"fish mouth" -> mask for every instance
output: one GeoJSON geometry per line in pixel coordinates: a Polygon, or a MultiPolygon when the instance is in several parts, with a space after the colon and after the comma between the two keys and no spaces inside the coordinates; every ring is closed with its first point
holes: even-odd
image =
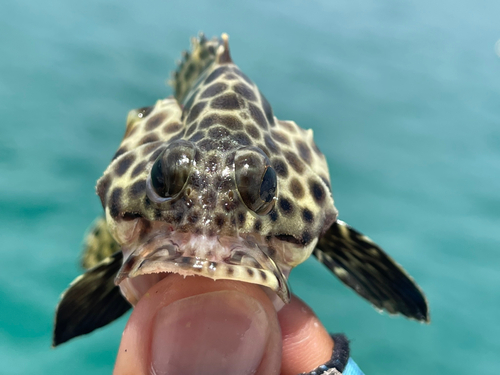
{"type": "Polygon", "coordinates": [[[123,248],[124,262],[115,279],[115,284],[119,286],[123,295],[133,306],[155,284],[172,273],[188,276],[200,275],[214,280],[223,279],[240,281],[260,285],[271,299],[277,310],[290,301],[290,290],[287,283],[287,278],[282,270],[288,275],[290,267],[279,267],[269,254],[273,252],[262,237],[253,235],[240,235],[233,237],[199,235],[190,233],[162,232],[152,235],[140,245],[123,248]]]}

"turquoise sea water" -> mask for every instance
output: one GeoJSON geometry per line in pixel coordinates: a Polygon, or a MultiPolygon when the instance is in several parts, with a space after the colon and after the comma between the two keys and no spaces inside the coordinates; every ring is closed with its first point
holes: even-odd
{"type": "Polygon", "coordinates": [[[122,135],[127,112],[172,94],[165,81],[191,36],[202,30],[208,35],[230,33],[233,59],[260,87],[273,106],[277,116],[314,129],[316,141],[328,158],[336,202],[343,219],[377,241],[413,275],[428,295],[433,322],[428,326],[378,313],[311,258],[291,274],[292,290],[310,304],[330,331],[345,332],[352,341],[352,355],[365,374],[453,374],[464,373],[497,374],[500,370],[500,133],[500,42],[499,2],[495,0],[465,1],[397,1],[339,0],[222,2],[218,1],[102,1],[3,1],[0,25],[0,234],[2,241],[0,283],[0,374],[110,374],[126,317],[99,332],[52,350],[50,346],[53,311],[61,292],[79,272],[77,260],[84,231],[101,210],[93,187],[116,149],[122,135]]]}

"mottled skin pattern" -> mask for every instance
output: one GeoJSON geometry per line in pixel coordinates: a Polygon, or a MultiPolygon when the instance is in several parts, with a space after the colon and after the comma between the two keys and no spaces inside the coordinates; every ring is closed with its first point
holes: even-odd
{"type": "MultiPolygon", "coordinates": [[[[329,186],[329,174],[325,158],[314,142],[312,130],[304,130],[291,121],[281,121],[274,117],[270,104],[255,85],[230,59],[227,42],[213,41],[195,42],[193,54],[188,57],[190,62],[181,66],[174,81],[175,87],[181,87],[176,93],[178,99],[185,98],[182,105],[173,97],[157,101],[154,106],[129,112],[124,138],[112,162],[98,183],[97,190],[105,210],[109,229],[120,242],[119,227],[125,221],[139,217],[151,222],[166,222],[172,231],[214,238],[244,236],[249,233],[265,239],[269,255],[287,276],[290,269],[309,257],[319,236],[335,221],[337,213],[329,186]],[[187,181],[181,192],[171,201],[160,204],[151,201],[146,192],[147,180],[153,164],[168,146],[187,143],[193,147],[193,163],[187,181]],[[250,209],[241,198],[244,193],[234,177],[238,172],[238,155],[249,154],[250,169],[268,162],[277,175],[277,190],[270,211],[264,214],[250,209]],[[195,56],[204,56],[202,63],[195,56]],[[276,254],[277,247],[283,250],[276,254]]],[[[210,254],[202,254],[207,260],[216,261],[210,254]]],[[[217,278],[232,276],[218,274],[217,278]]],[[[260,283],[254,276],[253,282],[260,283]]]]}
{"type": "MultiPolygon", "coordinates": [[[[194,39],[191,53],[186,53],[172,80],[176,96],[157,101],[155,105],[131,111],[128,116],[125,135],[111,163],[97,184],[97,191],[105,211],[105,218],[97,219],[87,238],[82,264],[88,270],[76,279],[63,295],[56,314],[53,344],[57,345],[109,323],[126,312],[159,277],[167,272],[239,280],[263,285],[277,307],[276,296],[286,303],[290,299],[286,280],[291,269],[313,254],[345,284],[376,307],[395,314],[399,313],[420,321],[430,321],[427,302],[422,292],[410,276],[375,243],[337,218],[337,211],[334,206],[326,160],[314,142],[312,131],[303,129],[293,122],[277,120],[270,105],[254,83],[234,64],[229,53],[227,35],[221,39],[194,39]]],[[[349,354],[347,341],[343,337],[335,347],[344,339],[346,349],[333,355],[331,360],[310,374],[325,374],[343,370],[349,354]]]]}
{"type": "Polygon", "coordinates": [[[312,130],[304,130],[291,121],[281,121],[274,117],[270,105],[254,84],[232,63],[215,63],[207,70],[197,86],[193,87],[184,106],[179,105],[175,98],[160,99],[152,108],[130,111],[124,138],[114,159],[96,187],[110,224],[128,214],[139,214],[150,220],[163,220],[175,226],[177,230],[203,234],[210,236],[225,234],[258,232],[264,236],[291,236],[299,242],[307,244],[316,239],[337,218],[329,186],[329,175],[325,158],[314,143],[312,130]],[[182,197],[164,207],[158,207],[152,204],[146,195],[146,179],[153,163],[168,144],[180,139],[195,143],[199,151],[196,156],[197,170],[192,174],[182,197]],[[240,200],[234,178],[227,170],[234,170],[234,154],[241,147],[256,147],[263,151],[269,159],[278,176],[279,191],[276,204],[268,215],[260,216],[247,208],[240,200]]]}

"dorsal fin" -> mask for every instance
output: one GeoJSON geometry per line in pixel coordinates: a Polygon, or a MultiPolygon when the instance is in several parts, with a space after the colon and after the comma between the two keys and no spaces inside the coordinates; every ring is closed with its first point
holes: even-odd
{"type": "Polygon", "coordinates": [[[204,71],[216,61],[219,47],[223,45],[223,40],[216,38],[209,40],[208,41],[202,32],[198,38],[192,38],[191,42],[192,44],[191,52],[185,51],[177,69],[173,74],[173,78],[170,83],[174,89],[174,95],[179,104],[183,104],[187,96],[204,71]]]}
{"type": "Polygon", "coordinates": [[[221,37],[222,41],[222,44],[220,44],[217,50],[217,55],[216,60],[218,64],[224,64],[233,63],[232,59],[230,55],[229,44],[229,38],[228,34],[224,33],[223,33],[221,37]]]}

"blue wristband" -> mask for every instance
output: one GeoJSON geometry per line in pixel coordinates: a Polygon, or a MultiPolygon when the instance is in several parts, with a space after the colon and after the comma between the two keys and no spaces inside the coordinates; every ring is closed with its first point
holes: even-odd
{"type": "Polygon", "coordinates": [[[341,373],[344,375],[364,375],[364,374],[359,368],[356,363],[351,359],[353,358],[349,358],[348,362],[343,372],[341,373]]]}

